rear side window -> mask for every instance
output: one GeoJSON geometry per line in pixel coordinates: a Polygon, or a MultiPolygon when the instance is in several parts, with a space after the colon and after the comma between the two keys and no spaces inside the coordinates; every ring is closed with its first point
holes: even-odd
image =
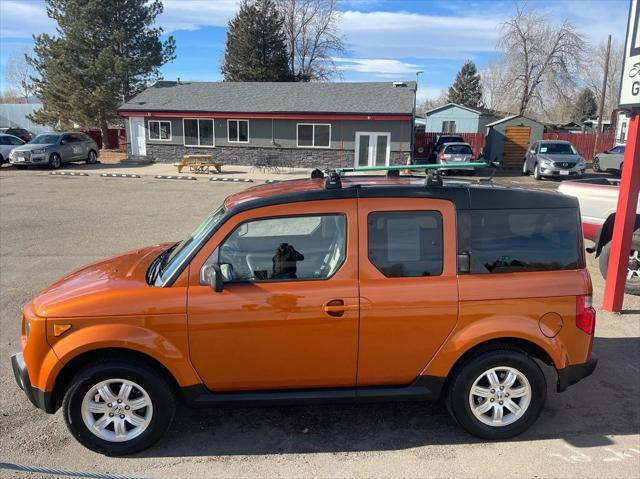
{"type": "Polygon", "coordinates": [[[458,154],[465,155],[472,154],[472,151],[470,147],[466,145],[451,145],[446,147],[445,152],[447,154],[458,154]]]}
{"type": "Polygon", "coordinates": [[[409,211],[405,212],[373,212],[368,215],[368,252],[371,263],[383,274],[387,277],[402,277],[435,276],[442,274],[443,264],[442,218],[440,212],[431,211],[409,211]]]}
{"type": "Polygon", "coordinates": [[[459,249],[469,251],[471,258],[471,274],[480,274],[510,272],[522,272],[577,269],[583,267],[580,232],[577,210],[572,208],[558,209],[522,209],[476,210],[462,212],[461,225],[459,229],[460,238],[459,249]]]}

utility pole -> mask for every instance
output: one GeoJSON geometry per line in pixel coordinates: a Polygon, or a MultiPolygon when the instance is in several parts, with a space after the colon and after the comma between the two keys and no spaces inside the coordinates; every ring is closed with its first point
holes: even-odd
{"type": "Polygon", "coordinates": [[[603,84],[602,89],[599,107],[599,111],[598,126],[596,131],[596,135],[593,154],[594,156],[598,154],[599,145],[600,141],[600,137],[603,131],[604,113],[604,103],[605,99],[608,75],[610,53],[611,43],[611,35],[609,35],[608,38],[607,48],[606,52],[604,70],[603,84]]]}
{"type": "Polygon", "coordinates": [[[419,75],[424,73],[424,71],[416,71],[416,86],[414,92],[414,99],[412,119],[411,128],[410,146],[409,163],[413,162],[414,158],[414,147],[415,125],[415,121],[417,102],[417,92],[419,79],[419,75]]]}

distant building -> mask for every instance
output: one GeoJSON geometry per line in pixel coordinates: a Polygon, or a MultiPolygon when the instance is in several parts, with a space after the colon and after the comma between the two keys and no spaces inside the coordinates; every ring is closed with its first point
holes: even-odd
{"type": "Polygon", "coordinates": [[[42,108],[42,103],[25,103],[23,104],[0,104],[0,128],[17,127],[26,129],[35,134],[39,134],[44,132],[51,131],[51,127],[42,125],[35,124],[28,119],[27,116],[42,108]]]}
{"type": "Polygon", "coordinates": [[[615,143],[620,145],[624,145],[627,141],[630,117],[627,112],[623,111],[618,111],[617,113],[615,135],[615,143]]]}
{"type": "Polygon", "coordinates": [[[503,115],[493,111],[481,108],[472,108],[454,103],[450,103],[425,112],[426,121],[425,128],[425,132],[462,133],[484,133],[487,125],[500,119],[503,115]]]}

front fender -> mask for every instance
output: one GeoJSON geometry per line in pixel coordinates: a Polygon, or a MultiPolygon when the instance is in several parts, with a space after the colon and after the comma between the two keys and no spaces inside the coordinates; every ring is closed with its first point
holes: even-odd
{"type": "Polygon", "coordinates": [[[48,321],[48,330],[52,349],[59,360],[57,370],[52,370],[47,378],[46,390],[50,391],[54,386],[57,375],[63,367],[75,358],[87,352],[110,348],[117,348],[131,350],[147,355],[160,363],[170,372],[181,387],[202,383],[189,359],[186,325],[175,328],[182,322],[170,317],[175,315],[164,315],[151,319],[153,330],[141,320],[140,324],[105,322],[103,320],[98,324],[81,324],[90,321],[85,318],[73,320],[56,319],[48,321]],[[72,328],[58,339],[53,336],[53,323],[59,324],[63,323],[72,324],[72,328]]]}

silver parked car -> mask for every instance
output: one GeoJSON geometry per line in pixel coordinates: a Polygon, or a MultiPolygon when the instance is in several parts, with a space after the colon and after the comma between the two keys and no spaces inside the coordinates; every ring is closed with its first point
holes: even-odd
{"type": "Polygon", "coordinates": [[[57,170],[63,163],[77,161],[85,161],[90,164],[97,163],[99,151],[96,142],[84,133],[76,132],[66,132],[64,133],[46,133],[37,136],[28,143],[13,149],[9,158],[12,165],[22,168],[32,165],[43,165],[57,170]]]}
{"type": "Polygon", "coordinates": [[[18,146],[24,145],[26,143],[19,138],[13,135],[0,133],[0,165],[5,163],[9,161],[10,152],[18,146]]]}
{"type": "MultiPolygon", "coordinates": [[[[436,160],[437,164],[445,164],[449,165],[457,163],[467,163],[473,161],[473,151],[470,145],[464,142],[453,142],[442,144],[437,155],[436,160]]],[[[471,174],[474,174],[474,169],[469,170],[456,170],[459,171],[467,171],[471,174]]],[[[446,169],[441,170],[441,172],[445,173],[453,170],[446,169]]]]}
{"type": "Polygon", "coordinates": [[[592,166],[594,172],[605,172],[609,170],[613,170],[619,174],[622,170],[625,150],[625,145],[620,145],[599,154],[594,158],[592,166]]]}
{"type": "Polygon", "coordinates": [[[540,180],[544,177],[570,177],[579,178],[584,175],[586,168],[586,164],[583,157],[580,155],[570,142],[558,140],[544,140],[533,143],[526,153],[523,168],[523,174],[527,175],[533,172],[535,180],[540,180]]]}

